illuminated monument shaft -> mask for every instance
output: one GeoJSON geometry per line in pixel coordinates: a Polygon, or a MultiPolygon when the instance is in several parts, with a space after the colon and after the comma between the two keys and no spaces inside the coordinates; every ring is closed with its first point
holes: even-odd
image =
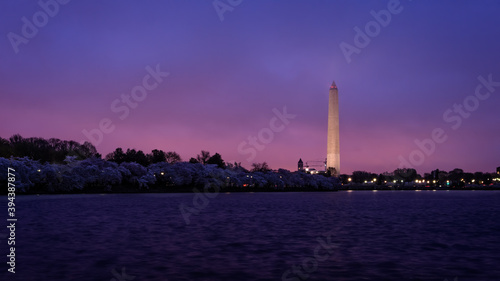
{"type": "Polygon", "coordinates": [[[330,175],[339,177],[340,171],[340,159],[339,136],[339,111],[338,94],[338,90],[334,81],[330,87],[329,94],[329,100],[328,123],[327,150],[327,170],[332,174],[330,175]]]}

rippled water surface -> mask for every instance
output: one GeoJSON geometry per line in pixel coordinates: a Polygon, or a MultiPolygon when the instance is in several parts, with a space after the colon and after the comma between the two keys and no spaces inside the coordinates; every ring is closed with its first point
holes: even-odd
{"type": "MultiPolygon", "coordinates": [[[[451,280],[500,280],[500,192],[478,191],[400,191],[356,192],[276,193],[222,193],[210,199],[194,201],[203,209],[189,216],[189,225],[181,214],[180,207],[183,203],[186,210],[196,210],[193,204],[194,194],[135,194],[26,196],[17,198],[16,257],[16,274],[8,280],[101,280],[105,281],[204,280],[451,280]]],[[[1,251],[8,251],[5,241],[1,251]]]]}

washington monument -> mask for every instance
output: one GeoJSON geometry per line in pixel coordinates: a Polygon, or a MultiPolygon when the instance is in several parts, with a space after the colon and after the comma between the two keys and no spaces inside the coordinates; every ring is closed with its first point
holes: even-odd
{"type": "Polygon", "coordinates": [[[327,165],[326,170],[333,176],[339,177],[340,173],[340,160],[339,137],[339,111],[338,94],[338,90],[334,81],[329,90],[329,100],[328,123],[327,150],[327,165]]]}

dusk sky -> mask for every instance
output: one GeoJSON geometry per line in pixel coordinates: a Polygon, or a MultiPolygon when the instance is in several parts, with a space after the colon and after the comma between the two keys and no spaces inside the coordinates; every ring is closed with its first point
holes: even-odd
{"type": "Polygon", "coordinates": [[[329,87],[334,79],[339,89],[341,173],[363,170],[379,173],[401,167],[402,157],[421,174],[437,169],[493,172],[500,164],[500,1],[494,1],[369,1],[218,1],[218,13],[213,1],[70,1],[66,4],[47,0],[40,0],[48,4],[49,16],[36,1],[0,1],[0,120],[0,137],[7,138],[17,133],[25,137],[39,137],[92,142],[103,156],[118,147],[139,149],[148,154],[153,148],[178,152],[185,161],[204,150],[220,153],[225,161],[240,162],[248,168],[255,162],[267,162],[272,169],[283,168],[295,171],[300,157],[305,161],[322,160],[326,157],[328,98],[329,87]],[[441,132],[440,143],[428,144],[422,149],[415,143],[431,137],[436,129],[441,132]],[[113,131],[89,137],[82,132],[96,132],[102,119],[113,131]],[[346,56],[340,46],[344,42],[357,51],[346,56]],[[276,119],[276,111],[283,113],[285,107],[290,119],[276,119]],[[133,91],[138,100],[122,101],[122,95],[130,96],[133,91]],[[257,149],[248,142],[253,135],[259,143],[257,149]],[[163,73],[155,79],[149,75],[157,69],[163,73]],[[381,24],[376,22],[371,10],[380,15],[381,24]],[[357,36],[357,28],[372,35],[357,36]],[[149,89],[143,95],[143,79],[149,89]],[[462,113],[458,112],[454,104],[461,105],[462,113]]]}

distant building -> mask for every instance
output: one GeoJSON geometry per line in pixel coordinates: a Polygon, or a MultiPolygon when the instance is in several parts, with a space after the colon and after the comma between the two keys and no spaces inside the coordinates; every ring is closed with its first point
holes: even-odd
{"type": "Polygon", "coordinates": [[[500,175],[500,167],[497,167],[496,170],[497,175],[500,175]]]}
{"type": "Polygon", "coordinates": [[[435,169],[437,170],[433,170],[431,173],[431,176],[433,180],[435,180],[439,179],[439,171],[440,173],[439,169],[435,169]]]}
{"type": "Polygon", "coordinates": [[[301,158],[300,158],[298,162],[298,171],[304,171],[303,162],[301,158]]]}

